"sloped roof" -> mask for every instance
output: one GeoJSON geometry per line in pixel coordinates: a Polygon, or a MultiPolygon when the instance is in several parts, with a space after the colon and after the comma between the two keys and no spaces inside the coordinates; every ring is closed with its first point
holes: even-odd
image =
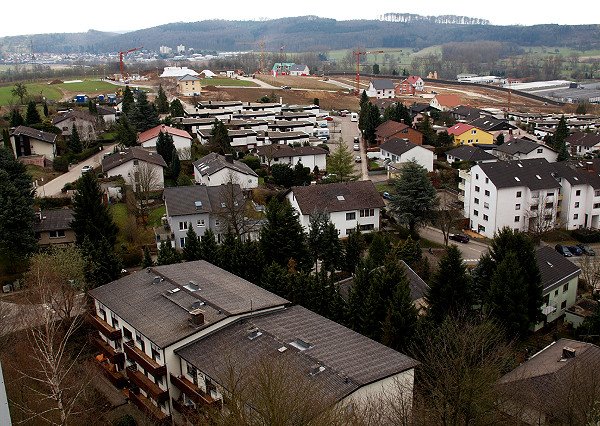
{"type": "Polygon", "coordinates": [[[495,150],[506,153],[512,155],[519,153],[527,154],[539,148],[544,147],[552,151],[556,151],[550,147],[546,145],[542,145],[530,140],[526,139],[513,139],[498,146],[494,148],[495,150]]]}
{"type": "Polygon", "coordinates": [[[137,160],[164,167],[168,167],[161,155],[155,152],[149,151],[140,147],[132,147],[125,150],[109,155],[102,160],[102,169],[104,173],[120,165],[133,160],[137,160]]]}
{"type": "Polygon", "coordinates": [[[581,273],[581,269],[572,262],[560,254],[554,249],[548,246],[544,246],[536,249],[536,261],[542,277],[542,285],[544,289],[544,292],[550,291],[555,286],[560,285],[569,280],[575,275],[579,275],[581,273]]]}
{"type": "Polygon", "coordinates": [[[392,120],[387,120],[375,128],[375,132],[378,137],[385,138],[392,136],[410,127],[403,123],[392,120]]]}
{"type": "Polygon", "coordinates": [[[178,82],[193,81],[198,81],[201,79],[193,75],[187,74],[177,79],[178,82]]]}
{"type": "Polygon", "coordinates": [[[257,176],[255,172],[248,166],[244,163],[236,160],[228,161],[225,156],[215,153],[211,153],[194,162],[193,164],[197,171],[202,175],[211,175],[225,168],[231,169],[238,172],[253,176],[257,176]]]}
{"type": "Polygon", "coordinates": [[[450,108],[455,107],[461,104],[461,100],[459,96],[455,94],[439,94],[435,96],[435,98],[440,105],[450,108]]]}
{"type": "Polygon", "coordinates": [[[566,138],[566,142],[571,145],[578,146],[582,146],[586,147],[591,148],[595,146],[600,145],[600,135],[596,133],[575,132],[566,138]]]}
{"type": "Polygon", "coordinates": [[[376,90],[394,90],[395,88],[394,83],[392,80],[386,79],[373,79],[375,80],[371,80],[371,83],[375,89],[376,90]]]}
{"type": "Polygon", "coordinates": [[[307,67],[307,65],[303,64],[294,64],[288,69],[291,71],[305,71],[305,70],[307,67]]]}
{"type": "Polygon", "coordinates": [[[323,396],[339,401],[361,387],[413,368],[419,365],[417,361],[302,307],[297,305],[265,315],[257,316],[231,325],[217,332],[196,341],[176,351],[178,355],[223,385],[227,384],[232,366],[241,371],[249,371],[265,362],[283,360],[299,374],[311,380],[315,386],[315,392],[323,392],[323,396]],[[307,349],[301,350],[290,344],[300,338],[306,345],[307,349]],[[262,334],[249,339],[249,330],[256,330],[262,334]],[[321,371],[311,370],[314,366],[323,367],[321,371]]]}
{"type": "Polygon", "coordinates": [[[458,136],[474,128],[474,126],[468,124],[462,123],[457,123],[456,125],[452,126],[447,129],[447,133],[450,135],[458,136]]]}
{"type": "Polygon", "coordinates": [[[43,210],[40,212],[41,220],[37,220],[34,224],[34,232],[42,232],[62,230],[67,230],[71,229],[71,223],[73,219],[73,210],[66,208],[64,209],[57,209],[43,210]]]}
{"type": "Polygon", "coordinates": [[[11,135],[19,136],[20,135],[24,135],[37,140],[48,143],[55,144],[57,135],[53,133],[46,132],[22,125],[15,128],[11,133],[11,135]]]}
{"type": "MultiPolygon", "coordinates": [[[[406,139],[395,138],[384,143],[379,146],[382,151],[387,151],[393,154],[400,156],[405,153],[415,148],[420,146],[413,143],[406,139]]],[[[424,150],[425,148],[420,147],[424,150]]]]}
{"type": "Polygon", "coordinates": [[[495,156],[489,153],[478,147],[471,146],[467,145],[462,145],[446,152],[446,154],[454,157],[462,161],[470,161],[477,162],[493,160],[498,160],[495,156]]]}
{"type": "Polygon", "coordinates": [[[76,118],[93,123],[97,122],[96,121],[96,117],[86,111],[78,110],[72,110],[65,113],[60,114],[53,118],[52,123],[53,125],[57,125],[59,123],[72,118],[76,118]]]}
{"type": "Polygon", "coordinates": [[[108,106],[101,105],[97,105],[96,108],[99,115],[115,115],[116,113],[116,109],[112,107],[108,106]]]}
{"type": "Polygon", "coordinates": [[[369,208],[381,208],[385,205],[381,196],[376,189],[372,181],[368,180],[366,181],[357,181],[292,187],[290,190],[298,203],[298,204],[303,215],[310,214],[314,212],[333,212],[357,210],[369,208]]]}
{"type": "Polygon", "coordinates": [[[452,110],[452,113],[462,117],[467,120],[473,120],[479,118],[483,112],[483,111],[477,108],[472,107],[464,105],[459,105],[452,110]]]}
{"type": "Polygon", "coordinates": [[[497,119],[493,117],[486,116],[477,118],[469,122],[469,124],[480,129],[487,131],[492,131],[513,129],[517,127],[508,122],[508,120],[501,119],[497,119]]]}
{"type": "Polygon", "coordinates": [[[164,132],[169,134],[178,136],[186,138],[191,140],[192,138],[188,132],[174,127],[166,126],[162,124],[139,134],[138,139],[139,143],[142,143],[152,139],[158,136],[160,132],[164,132]]]}
{"type": "Polygon", "coordinates": [[[527,186],[530,190],[551,189],[558,188],[561,186],[551,174],[555,171],[554,166],[549,167],[550,163],[545,159],[529,159],[517,161],[501,161],[486,163],[481,163],[478,165],[481,169],[497,188],[507,188],[521,186],[527,186]]]}
{"type": "Polygon", "coordinates": [[[417,83],[420,80],[422,80],[421,77],[413,75],[409,75],[404,81],[405,81],[413,85],[417,83]]]}
{"type": "MultiPolygon", "coordinates": [[[[274,158],[317,155],[325,155],[329,152],[324,149],[319,147],[307,146],[293,147],[286,144],[273,144],[269,145],[263,145],[256,148],[258,156],[270,156],[274,158]]],[[[271,137],[272,133],[268,135],[271,137]]]]}
{"type": "MultiPolygon", "coordinates": [[[[163,195],[168,214],[169,216],[192,215],[204,213],[214,213],[218,212],[222,209],[221,204],[223,200],[225,185],[215,186],[211,187],[203,185],[193,185],[195,186],[171,187],[165,188],[163,195]]],[[[239,203],[243,203],[244,201],[242,190],[238,184],[234,184],[234,190],[237,195],[236,197],[239,203]]]]}
{"type": "Polygon", "coordinates": [[[160,77],[167,77],[165,78],[174,77],[180,77],[186,75],[197,75],[199,74],[195,71],[186,67],[165,67],[162,74],[161,73],[160,77]]]}

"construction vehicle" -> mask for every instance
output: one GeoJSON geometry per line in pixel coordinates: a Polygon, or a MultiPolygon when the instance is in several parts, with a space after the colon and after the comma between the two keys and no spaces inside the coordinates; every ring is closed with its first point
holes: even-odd
{"type": "Polygon", "coordinates": [[[120,51],[119,54],[119,67],[122,80],[126,80],[126,78],[124,72],[124,64],[123,59],[126,55],[135,51],[141,50],[144,47],[136,47],[138,48],[134,48],[124,51],[120,51]]]}

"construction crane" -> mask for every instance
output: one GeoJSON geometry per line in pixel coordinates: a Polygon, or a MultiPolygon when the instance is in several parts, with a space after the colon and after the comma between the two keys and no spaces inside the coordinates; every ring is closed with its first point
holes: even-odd
{"type": "Polygon", "coordinates": [[[353,51],[353,54],[356,58],[356,86],[355,93],[358,97],[360,94],[360,60],[361,56],[367,55],[369,54],[373,54],[386,53],[382,50],[372,51],[365,51],[355,50],[357,51],[353,51]]]}
{"type": "Polygon", "coordinates": [[[121,76],[124,80],[125,79],[124,72],[124,64],[123,60],[124,56],[132,52],[137,51],[142,49],[144,47],[136,47],[138,48],[134,48],[124,51],[120,51],[119,54],[119,64],[121,76]]]}

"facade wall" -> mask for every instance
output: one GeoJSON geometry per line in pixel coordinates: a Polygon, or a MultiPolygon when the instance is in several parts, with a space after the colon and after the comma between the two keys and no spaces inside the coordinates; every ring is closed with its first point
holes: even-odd
{"type": "MultiPolygon", "coordinates": [[[[557,309],[553,312],[546,316],[546,324],[554,321],[565,314],[566,310],[573,306],[575,304],[576,300],[578,281],[578,274],[565,282],[561,282],[543,293],[544,303],[542,306],[542,310],[547,306],[552,306],[557,309]]],[[[543,327],[544,321],[534,326],[534,330],[537,330],[543,327]]]]}
{"type": "MultiPolygon", "coordinates": [[[[312,171],[316,165],[321,171],[326,170],[326,154],[321,154],[317,155],[298,156],[274,158],[271,165],[278,164],[289,164],[293,167],[301,162],[304,167],[308,167],[312,171]]],[[[261,162],[266,163],[266,158],[265,160],[261,162]]]]}
{"type": "Polygon", "coordinates": [[[429,172],[433,171],[433,167],[434,153],[426,148],[419,147],[415,147],[399,156],[388,151],[381,150],[381,154],[382,158],[386,159],[390,159],[391,163],[405,163],[414,160],[420,165],[425,168],[429,172]]]}
{"type": "Polygon", "coordinates": [[[154,171],[150,172],[156,176],[154,188],[151,190],[159,190],[164,188],[164,176],[163,167],[158,165],[142,162],[138,165],[134,165],[134,160],[131,160],[105,172],[109,177],[116,176],[122,176],[126,183],[132,187],[135,192],[137,190],[136,179],[136,174],[139,167],[146,167],[142,164],[148,164],[148,167],[154,171]]]}
{"type": "MultiPolygon", "coordinates": [[[[191,139],[190,139],[176,135],[172,135],[173,139],[174,145],[178,152],[181,160],[189,160],[191,153],[191,139]]],[[[142,147],[152,149],[154,152],[156,149],[156,143],[158,139],[158,136],[142,143],[142,147]]]]}
{"type": "MultiPolygon", "coordinates": [[[[56,146],[57,145],[37,140],[33,138],[24,135],[20,136],[11,135],[10,138],[11,146],[15,157],[18,157],[17,152],[17,144],[21,143],[24,144],[29,144],[29,148],[31,153],[30,155],[43,155],[47,159],[52,161],[56,154],[56,146]],[[22,142],[19,141],[22,139],[22,142]]],[[[23,151],[26,152],[26,147],[23,147],[23,151]]]]}
{"type": "Polygon", "coordinates": [[[364,386],[358,389],[341,401],[342,406],[349,404],[354,404],[361,406],[368,404],[374,400],[380,399],[391,400],[397,402],[402,401],[401,407],[405,408],[408,415],[412,410],[414,377],[414,369],[410,369],[400,373],[364,386]]]}
{"type": "Polygon", "coordinates": [[[63,245],[74,244],[76,240],[75,232],[70,229],[66,230],[63,230],[65,236],[55,236],[51,237],[49,231],[40,232],[39,235],[38,243],[40,246],[59,245],[63,245]]]}
{"type": "Polygon", "coordinates": [[[239,184],[242,189],[250,189],[258,187],[258,177],[238,172],[231,169],[222,169],[209,176],[202,176],[195,167],[194,170],[194,175],[196,183],[208,186],[217,186],[231,182],[230,181],[230,175],[233,174],[233,181],[239,184]]]}
{"type": "Polygon", "coordinates": [[[480,129],[474,128],[460,135],[455,135],[454,137],[455,145],[471,145],[475,143],[478,144],[493,144],[494,142],[493,135],[480,129]]]}
{"type": "MultiPolygon", "coordinates": [[[[207,213],[200,213],[193,215],[170,216],[167,210],[167,219],[174,237],[175,247],[181,250],[182,246],[182,239],[185,239],[190,222],[192,227],[198,236],[201,237],[210,225],[210,215],[207,213]]],[[[212,230],[216,233],[215,229],[212,230]]]]}

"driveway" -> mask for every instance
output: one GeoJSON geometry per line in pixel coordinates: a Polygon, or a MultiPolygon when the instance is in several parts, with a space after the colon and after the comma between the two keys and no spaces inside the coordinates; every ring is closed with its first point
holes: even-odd
{"type": "MultiPolygon", "coordinates": [[[[489,246],[483,243],[472,240],[467,243],[462,243],[450,241],[451,244],[454,244],[458,247],[462,254],[464,261],[469,264],[476,264],[481,256],[489,251],[489,246]]],[[[444,241],[442,231],[433,227],[428,226],[419,229],[419,235],[426,239],[443,245],[444,241]]]]}
{"type": "Polygon", "coordinates": [[[355,162],[354,170],[357,175],[360,176],[360,180],[369,180],[367,165],[365,148],[363,143],[360,143],[360,152],[355,151],[353,150],[354,140],[355,137],[360,136],[360,132],[358,128],[358,123],[350,121],[350,115],[343,117],[335,116],[333,121],[329,123],[330,137],[330,150],[335,149],[335,145],[340,137],[341,137],[348,148],[353,154],[353,158],[360,154],[361,160],[360,164],[355,162]]]}
{"type": "Polygon", "coordinates": [[[81,175],[81,168],[85,165],[90,165],[95,168],[100,167],[103,156],[112,152],[116,144],[112,144],[103,147],[103,149],[93,156],[77,164],[71,166],[69,172],[63,174],[43,185],[38,186],[36,190],[37,196],[42,197],[57,197],[61,195],[61,191],[65,184],[75,182],[81,175]]]}

